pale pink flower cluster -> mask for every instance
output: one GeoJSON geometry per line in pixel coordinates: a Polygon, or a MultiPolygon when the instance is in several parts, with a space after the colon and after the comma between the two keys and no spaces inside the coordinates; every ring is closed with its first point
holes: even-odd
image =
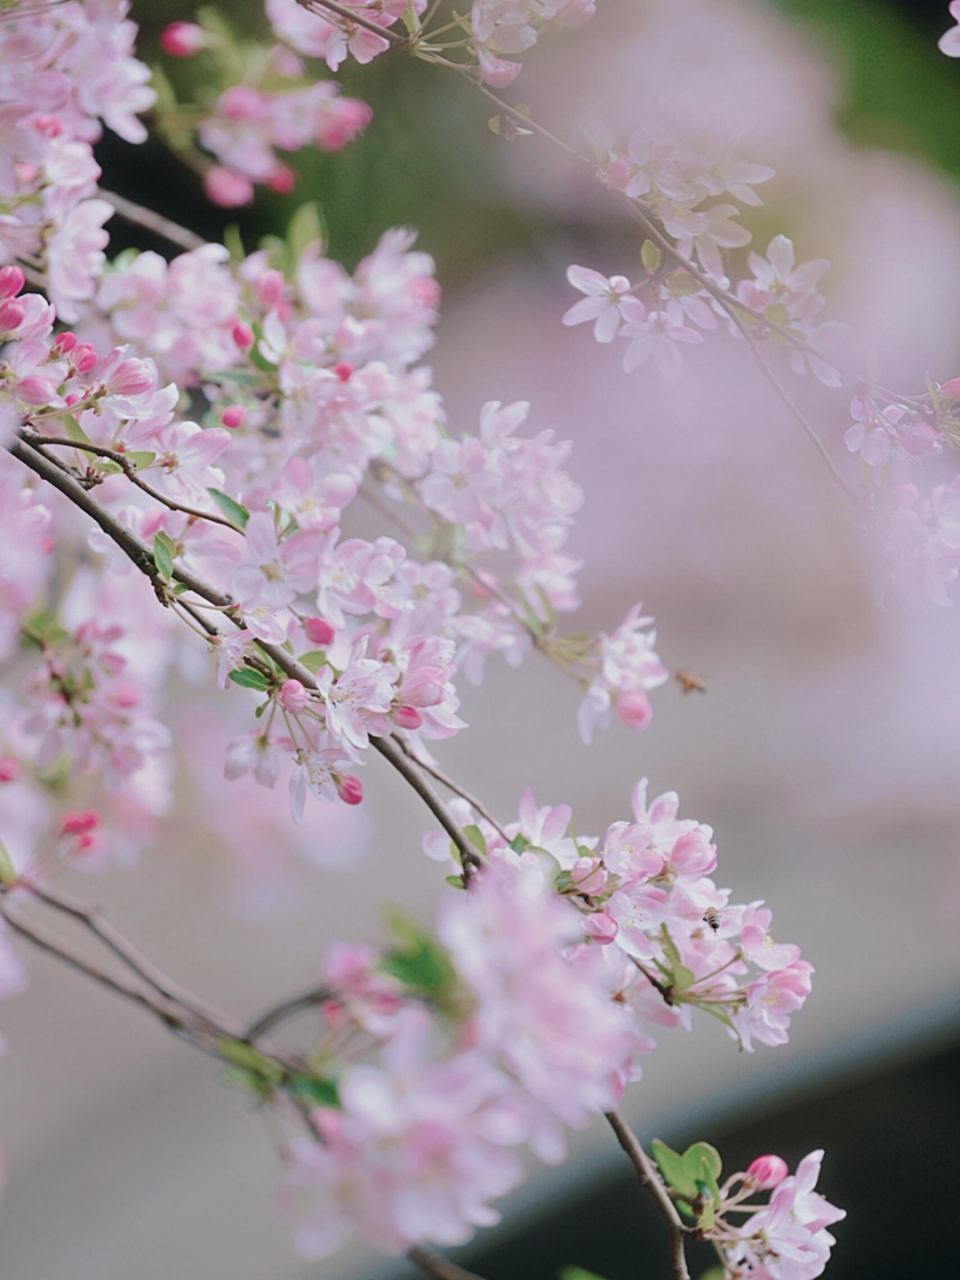
{"type": "MultiPolygon", "coordinates": [[[[718,861],[711,828],[692,819],[680,819],[678,795],[669,792],[648,803],[644,778],[633,791],[633,820],[613,822],[602,839],[571,834],[571,810],[566,806],[538,809],[529,793],[525,794],[518,823],[505,829],[511,845],[464,802],[455,803],[458,822],[479,826],[491,857],[514,857],[517,848],[541,854],[556,888],[581,910],[580,930],[601,948],[620,998],[640,1019],[662,1026],[690,1025],[690,1009],[700,1005],[722,1020],[743,1048],[786,1043],[791,1016],[800,1009],[810,991],[812,970],[795,945],[775,943],[770,933],[771,913],[762,903],[731,904],[729,890],[718,888],[710,877],[718,861]]],[[[451,859],[449,840],[435,832],[424,838],[425,853],[437,860],[451,859]]]]}
{"type": "Polygon", "coordinates": [[[594,658],[596,672],[587,689],[578,711],[578,726],[582,740],[590,744],[596,727],[608,727],[613,711],[628,728],[641,729],[647,728],[653,715],[648,692],[664,684],[670,675],[655,652],[656,632],[649,628],[654,619],[642,616],[640,604],[631,608],[622,624],[609,635],[600,633],[594,658]]]}
{"type": "Polygon", "coordinates": [[[864,393],[853,398],[849,409],[854,422],[843,437],[849,451],[860,456],[865,464],[872,469],[876,482],[887,480],[895,484],[907,483],[915,463],[920,459],[942,453],[945,441],[944,433],[939,427],[922,419],[916,411],[903,404],[882,402],[870,394],[864,393]]]}
{"type": "Polygon", "coordinates": [[[564,1126],[581,1127],[592,1113],[615,1106],[636,1049],[629,1012],[610,998],[614,987],[598,949],[583,947],[579,913],[552,893],[534,856],[495,860],[477,876],[467,892],[443,905],[437,927],[455,987],[446,1013],[438,1006],[431,1018],[427,1007],[374,969],[375,957],[359,948],[339,948],[324,974],[336,994],[324,1011],[331,1035],[351,1025],[372,1039],[380,1062],[347,1066],[338,1079],[339,1107],[319,1107],[311,1114],[322,1141],[294,1143],[284,1185],[303,1216],[297,1243],[309,1256],[327,1256],[357,1231],[386,1253],[398,1253],[421,1241],[450,1245],[466,1242],[476,1228],[499,1220],[491,1202],[518,1185],[524,1173],[518,1150],[527,1144],[542,1158],[555,1161],[564,1155],[564,1126]]]}
{"type": "Polygon", "coordinates": [[[103,122],[128,142],[142,142],[147,133],[137,114],[151,107],[156,97],[148,85],[149,70],[132,56],[136,26],[125,19],[127,0],[70,0],[66,3],[25,6],[24,15],[7,14],[0,28],[0,105],[4,118],[0,191],[4,212],[0,222],[0,258],[8,261],[18,257],[37,258],[46,269],[50,296],[65,321],[74,321],[94,291],[94,280],[103,264],[107,235],[102,226],[112,215],[111,205],[94,197],[100,172],[90,146],[101,136],[103,122]]]}
{"type": "Polygon", "coordinates": [[[511,58],[528,50],[534,45],[545,28],[579,27],[595,15],[596,0],[473,0],[470,12],[470,33],[480,75],[484,82],[498,88],[506,87],[514,81],[523,67],[511,58]]]}
{"type": "MultiPolygon", "coordinates": [[[[312,145],[327,151],[337,151],[346,145],[369,124],[372,112],[364,102],[341,96],[339,87],[331,82],[319,82],[283,91],[269,91],[244,84],[234,86],[223,92],[212,111],[199,122],[198,141],[218,162],[206,171],[204,179],[208,197],[216,204],[233,208],[253,201],[255,184],[264,184],[284,195],[293,189],[296,177],[290,167],[277,156],[276,151],[291,153],[312,145]]],[[[299,75],[299,62],[290,70],[299,75]]]]}
{"type": "Polygon", "coordinates": [[[949,12],[955,23],[939,40],[938,47],[943,53],[950,57],[960,57],[960,0],[951,0],[949,7],[949,12]]]}
{"type": "Polygon", "coordinates": [[[7,657],[17,642],[23,616],[39,602],[47,581],[53,547],[51,513],[33,488],[24,486],[22,474],[5,453],[0,453],[0,659],[7,657]]]}
{"type": "MultiPolygon", "coordinates": [[[[294,0],[266,0],[267,15],[277,35],[299,53],[305,56],[324,59],[331,70],[335,71],[351,55],[358,63],[365,64],[389,48],[388,41],[362,25],[329,13],[323,16],[309,11],[294,0]]],[[[383,28],[390,28],[403,18],[409,6],[417,16],[427,8],[427,0],[345,0],[344,7],[356,11],[358,16],[383,28]]]]}
{"type": "Polygon", "coordinates": [[[818,1149],[805,1157],[798,1166],[795,1175],[787,1176],[785,1163],[776,1156],[760,1157],[747,1172],[732,1179],[730,1185],[741,1183],[741,1193],[729,1196],[720,1212],[717,1226],[708,1234],[719,1241],[731,1280],[816,1280],[825,1270],[835,1240],[828,1229],[847,1215],[815,1191],[824,1152],[818,1149]],[[741,1211],[752,1206],[741,1204],[743,1195],[773,1186],[769,1204],[733,1226],[724,1221],[722,1216],[728,1205],[736,1205],[741,1211]]]}

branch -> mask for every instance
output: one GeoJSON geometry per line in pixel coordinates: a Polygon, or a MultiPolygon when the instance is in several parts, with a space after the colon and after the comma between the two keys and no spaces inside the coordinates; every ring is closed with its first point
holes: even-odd
{"type": "Polygon", "coordinates": [[[397,735],[393,735],[393,739],[407,757],[444,786],[464,800],[497,831],[506,843],[510,844],[510,838],[503,827],[478,799],[434,765],[423,760],[414,754],[406,740],[397,735]]]}
{"type": "Polygon", "coordinates": [[[403,47],[411,44],[408,39],[389,29],[381,26],[333,0],[297,0],[298,4],[314,15],[323,18],[330,14],[334,15],[350,25],[361,27],[382,37],[394,47],[403,47]]]}
{"type": "Polygon", "coordinates": [[[272,1007],[247,1027],[243,1038],[254,1043],[275,1026],[307,1009],[314,1008],[328,1001],[334,994],[330,988],[323,986],[288,999],[272,1007]]]}
{"type": "Polygon", "coordinates": [[[408,1259],[434,1280],[483,1280],[475,1273],[467,1270],[454,1263],[442,1256],[422,1246],[415,1246],[406,1252],[408,1259]]]}
{"type": "Polygon", "coordinates": [[[637,1137],[618,1112],[614,1111],[605,1115],[621,1147],[632,1163],[642,1186],[651,1193],[663,1218],[667,1224],[670,1235],[672,1266],[676,1280],[691,1280],[684,1252],[684,1227],[676,1207],[669,1195],[654,1164],[647,1155],[637,1137]]]}
{"type": "Polygon", "coordinates": [[[159,214],[124,197],[100,188],[97,193],[102,199],[113,206],[115,213],[129,223],[140,226],[171,243],[188,251],[203,248],[207,242],[194,232],[159,214]]]}

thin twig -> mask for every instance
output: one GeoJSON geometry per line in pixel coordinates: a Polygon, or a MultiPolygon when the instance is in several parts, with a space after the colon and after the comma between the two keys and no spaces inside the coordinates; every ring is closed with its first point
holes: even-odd
{"type": "Polygon", "coordinates": [[[418,761],[416,765],[398,746],[391,738],[370,737],[371,745],[388,759],[421,797],[450,837],[460,854],[465,876],[469,877],[470,871],[482,867],[482,861],[478,852],[469,842],[443,802],[423,776],[418,761]]]}
{"type": "Polygon", "coordinates": [[[141,477],[130,457],[122,452],[88,442],[78,442],[65,437],[45,436],[31,432],[23,437],[34,446],[72,448],[114,462],[122,468],[127,479],[153,499],[173,511],[221,525],[237,532],[236,526],[223,516],[178,502],[158,492],[141,477]]]}
{"type": "Polygon", "coordinates": [[[464,800],[497,831],[506,843],[510,844],[510,838],[499,822],[479,800],[459,784],[434,765],[423,760],[414,753],[407,742],[397,735],[393,735],[393,739],[408,758],[415,762],[420,768],[428,773],[437,781],[464,800]]]}
{"type": "Polygon", "coordinates": [[[306,1010],[317,1007],[331,999],[334,993],[328,986],[322,986],[287,999],[272,1007],[247,1027],[243,1037],[250,1042],[256,1042],[272,1028],[306,1010]]]}
{"type": "Polygon", "coordinates": [[[192,231],[163,216],[120,195],[100,188],[97,195],[113,206],[115,213],[126,221],[150,231],[171,243],[188,251],[204,248],[207,243],[204,239],[192,231]]]}
{"type": "Polygon", "coordinates": [[[653,1161],[648,1157],[639,1140],[617,1111],[605,1115],[621,1146],[633,1165],[641,1185],[651,1193],[663,1218],[667,1224],[670,1235],[672,1266],[676,1280],[691,1280],[684,1249],[684,1228],[677,1209],[670,1197],[653,1161]]]}
{"type": "Polygon", "coordinates": [[[318,12],[318,9],[335,15],[348,24],[361,27],[384,38],[387,42],[396,47],[402,47],[410,44],[410,40],[389,29],[381,26],[333,0],[297,0],[298,4],[316,16],[325,17],[324,12],[318,12]]]}
{"type": "Polygon", "coordinates": [[[434,1280],[483,1280],[477,1274],[459,1266],[446,1258],[422,1246],[415,1246],[406,1252],[408,1259],[434,1280]]]}

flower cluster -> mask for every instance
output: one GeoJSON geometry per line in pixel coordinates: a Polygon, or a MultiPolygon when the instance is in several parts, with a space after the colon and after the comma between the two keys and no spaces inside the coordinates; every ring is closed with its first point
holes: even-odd
{"type": "Polygon", "coordinates": [[[2,177],[0,181],[0,257],[7,262],[19,258],[39,261],[46,271],[50,296],[64,321],[74,321],[93,292],[93,279],[103,263],[108,238],[103,225],[112,215],[112,206],[95,195],[100,171],[90,145],[100,138],[103,123],[128,142],[143,142],[147,132],[137,116],[155,102],[147,68],[132,56],[136,25],[124,19],[129,6],[126,0],[106,0],[102,3],[70,0],[66,3],[24,6],[24,13],[5,12],[0,23],[0,100],[4,116],[2,177]]]}
{"type": "MultiPolygon", "coordinates": [[[[164,88],[158,106],[158,127],[175,151],[202,173],[207,194],[214,203],[229,208],[251,203],[256,183],[265,185],[284,195],[295,186],[295,173],[276,152],[293,153],[311,145],[326,151],[339,151],[368,125],[372,112],[365,103],[343,96],[335,82],[313,80],[295,50],[301,47],[296,40],[268,46],[237,41],[225,23],[208,15],[205,25],[177,22],[166,29],[160,43],[165,52],[178,59],[204,53],[213,74],[225,86],[213,104],[180,102],[166,78],[158,81],[164,88]],[[197,149],[196,143],[215,160],[212,164],[197,149]],[[243,83],[236,83],[238,68],[242,68],[243,83]]],[[[318,21],[294,3],[294,7],[314,28],[318,21]]],[[[314,51],[307,46],[299,51],[309,54],[314,51]]],[[[281,19],[276,34],[283,36],[281,19]]]]}
{"type": "Polygon", "coordinates": [[[473,0],[469,16],[469,30],[480,76],[484,82],[498,88],[506,87],[514,81],[523,67],[511,57],[529,50],[535,44],[544,28],[579,27],[595,14],[596,0],[473,0]]]}

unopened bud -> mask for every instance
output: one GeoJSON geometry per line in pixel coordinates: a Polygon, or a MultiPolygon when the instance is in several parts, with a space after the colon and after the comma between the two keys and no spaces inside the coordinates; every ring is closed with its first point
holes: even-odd
{"type": "Polygon", "coordinates": [[[335,635],[333,627],[326,621],[318,617],[310,617],[304,620],[304,628],[307,638],[313,643],[320,646],[325,646],[331,643],[335,635]]]}
{"type": "Polygon", "coordinates": [[[398,728],[414,731],[422,726],[422,717],[414,707],[407,705],[401,705],[394,710],[392,719],[398,728]]]}
{"type": "Polygon", "coordinates": [[[774,1155],[765,1155],[755,1159],[748,1168],[746,1176],[759,1190],[770,1190],[779,1185],[786,1177],[788,1173],[788,1167],[786,1163],[781,1157],[774,1155]]]}
{"type": "Polygon", "coordinates": [[[202,27],[196,24],[181,21],[170,24],[161,34],[159,43],[163,51],[174,57],[191,57],[209,44],[209,37],[202,27]]]}
{"type": "Polygon", "coordinates": [[[19,761],[12,757],[8,756],[4,756],[0,758],[0,783],[8,783],[16,780],[20,777],[21,767],[19,761]]]}
{"type": "Polygon", "coordinates": [[[649,725],[652,718],[652,707],[646,694],[641,690],[628,690],[620,693],[616,707],[617,713],[622,722],[628,727],[634,729],[644,729],[649,725]]]}
{"type": "Polygon", "coordinates": [[[288,679],[281,688],[279,698],[280,703],[285,709],[293,714],[298,714],[306,708],[309,698],[308,692],[302,683],[296,679],[288,679]]]}
{"type": "Polygon", "coordinates": [[[363,796],[362,784],[356,777],[349,775],[339,777],[336,781],[336,789],[341,800],[350,805],[356,805],[362,802],[363,796]]]}
{"type": "Polygon", "coordinates": [[[243,406],[237,405],[232,405],[225,409],[221,416],[221,422],[223,426],[230,429],[234,429],[240,427],[243,423],[246,417],[246,410],[243,406]]]}
{"type": "Polygon", "coordinates": [[[255,339],[255,335],[253,329],[247,324],[239,320],[235,322],[232,331],[232,336],[236,345],[243,350],[249,350],[254,345],[255,339]]]}

